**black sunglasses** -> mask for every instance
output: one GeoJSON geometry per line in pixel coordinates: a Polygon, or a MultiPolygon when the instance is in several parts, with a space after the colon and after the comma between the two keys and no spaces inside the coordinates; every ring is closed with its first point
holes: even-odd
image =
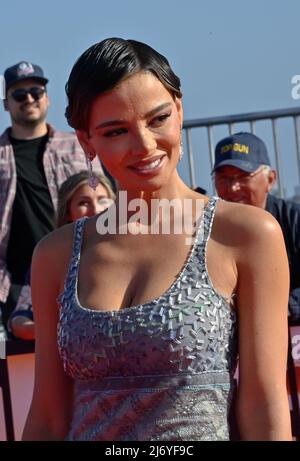
{"type": "Polygon", "coordinates": [[[21,88],[14,90],[11,94],[12,98],[17,102],[24,102],[27,98],[27,94],[30,94],[32,98],[36,101],[40,99],[44,94],[46,90],[44,89],[46,88],[37,87],[33,87],[28,89],[21,88]]]}

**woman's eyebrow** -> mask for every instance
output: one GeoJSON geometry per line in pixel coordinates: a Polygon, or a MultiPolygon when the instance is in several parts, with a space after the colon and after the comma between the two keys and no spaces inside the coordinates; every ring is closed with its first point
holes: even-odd
{"type": "MultiPolygon", "coordinates": [[[[171,102],[167,102],[161,104],[147,113],[145,114],[145,118],[148,118],[153,116],[160,111],[165,109],[171,106],[172,104],[171,102]]],[[[117,126],[122,124],[126,122],[125,121],[120,119],[121,120],[116,120],[118,119],[114,120],[109,120],[96,125],[95,129],[104,128],[110,126],[117,126]]]]}
{"type": "Polygon", "coordinates": [[[169,107],[171,107],[172,103],[170,102],[165,102],[167,103],[163,103],[158,106],[147,113],[146,112],[145,118],[148,118],[154,116],[156,113],[169,107]]]}

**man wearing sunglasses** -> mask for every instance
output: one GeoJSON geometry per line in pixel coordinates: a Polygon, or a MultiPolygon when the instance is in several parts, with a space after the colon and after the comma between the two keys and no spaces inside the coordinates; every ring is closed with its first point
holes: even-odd
{"type": "Polygon", "coordinates": [[[300,208],[298,204],[275,197],[270,192],[276,180],[276,172],[271,166],[266,146],[262,140],[251,133],[241,132],[220,140],[215,149],[215,162],[212,174],[218,195],[224,200],[256,206],[264,209],[271,213],[280,224],[285,241],[289,261],[290,273],[290,288],[289,313],[293,319],[300,319],[300,208]]]}
{"type": "MultiPolygon", "coordinates": [[[[60,186],[68,177],[87,168],[85,156],[74,133],[57,132],[51,125],[47,124],[46,119],[49,102],[46,86],[48,82],[40,66],[23,61],[6,69],[4,75],[6,90],[6,97],[3,108],[10,113],[11,125],[0,137],[0,285],[0,303],[2,310],[2,318],[4,325],[16,303],[28,269],[30,265],[33,250],[38,241],[54,228],[54,212],[57,202],[57,193],[60,186]]],[[[103,171],[100,165],[96,160],[95,171],[103,171]]]]}

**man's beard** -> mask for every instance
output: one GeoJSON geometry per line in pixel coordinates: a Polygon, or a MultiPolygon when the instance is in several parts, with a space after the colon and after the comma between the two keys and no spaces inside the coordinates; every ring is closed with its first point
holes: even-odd
{"type": "Polygon", "coordinates": [[[21,114],[22,115],[16,116],[12,116],[12,119],[15,124],[26,128],[34,128],[40,124],[41,123],[45,121],[46,115],[47,114],[40,115],[40,117],[33,119],[27,118],[21,114]]]}

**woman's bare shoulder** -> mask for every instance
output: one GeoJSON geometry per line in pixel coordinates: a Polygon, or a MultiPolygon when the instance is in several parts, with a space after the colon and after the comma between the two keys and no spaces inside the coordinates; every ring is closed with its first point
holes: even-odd
{"type": "Polygon", "coordinates": [[[33,270],[36,274],[37,271],[42,273],[46,271],[58,284],[64,278],[70,259],[72,251],[74,224],[72,223],[55,230],[48,234],[42,239],[40,241],[35,248],[33,255],[32,264],[33,270]]]}
{"type": "Polygon", "coordinates": [[[32,260],[32,290],[39,290],[42,288],[44,292],[51,290],[57,294],[61,291],[70,262],[72,251],[74,226],[73,222],[55,230],[48,234],[42,239],[40,241],[35,248],[32,260]]]}
{"type": "Polygon", "coordinates": [[[74,223],[70,223],[63,226],[59,228],[54,230],[41,239],[35,248],[35,253],[45,253],[54,254],[54,252],[60,252],[60,251],[64,252],[71,244],[72,247],[74,228],[74,223]]]}
{"type": "Polygon", "coordinates": [[[242,241],[246,239],[249,241],[249,238],[262,239],[268,238],[271,235],[277,236],[282,234],[281,229],[276,219],[268,212],[260,208],[254,206],[220,200],[218,206],[218,213],[216,213],[216,221],[223,230],[227,234],[234,240],[242,241]]]}

